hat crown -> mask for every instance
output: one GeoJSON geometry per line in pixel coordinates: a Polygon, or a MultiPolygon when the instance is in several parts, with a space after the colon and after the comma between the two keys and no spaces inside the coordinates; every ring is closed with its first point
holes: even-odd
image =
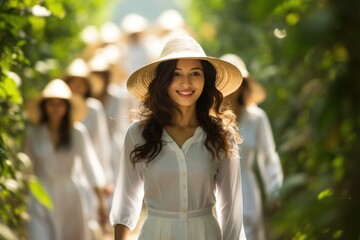
{"type": "Polygon", "coordinates": [[[67,75],[75,77],[81,77],[86,78],[89,74],[89,68],[87,64],[84,60],[80,58],[76,58],[76,59],[72,61],[67,69],[67,75]]]}
{"type": "Polygon", "coordinates": [[[42,97],[45,98],[52,98],[69,99],[72,97],[72,93],[70,89],[66,83],[63,80],[59,79],[54,79],[48,83],[42,92],[42,97]]]}
{"type": "Polygon", "coordinates": [[[245,62],[242,59],[242,58],[237,55],[230,53],[229,53],[222,56],[221,59],[229,62],[236,66],[241,72],[243,77],[249,77],[249,73],[246,66],[245,62]]]}
{"type": "Polygon", "coordinates": [[[176,37],[169,39],[169,40],[164,47],[164,48],[160,56],[160,60],[169,59],[183,58],[187,58],[206,57],[206,55],[203,49],[197,41],[191,37],[189,36],[176,36],[176,37]]]}
{"type": "Polygon", "coordinates": [[[174,30],[182,27],[186,24],[185,23],[183,16],[180,13],[180,12],[174,9],[167,9],[161,13],[156,22],[158,27],[161,29],[168,30],[174,30]]]}
{"type": "Polygon", "coordinates": [[[123,19],[121,23],[121,25],[122,29],[125,34],[130,34],[137,33],[145,31],[148,26],[148,21],[146,18],[139,14],[135,13],[128,13],[123,19]]]}
{"type": "Polygon", "coordinates": [[[120,29],[115,23],[111,22],[105,22],[101,27],[100,32],[99,30],[100,40],[104,43],[115,43],[120,39],[121,35],[121,31],[120,29]]]}
{"type": "Polygon", "coordinates": [[[90,69],[90,72],[104,72],[109,71],[110,65],[108,60],[104,54],[104,52],[102,48],[101,50],[97,51],[93,57],[88,61],[88,65],[90,69]]]}

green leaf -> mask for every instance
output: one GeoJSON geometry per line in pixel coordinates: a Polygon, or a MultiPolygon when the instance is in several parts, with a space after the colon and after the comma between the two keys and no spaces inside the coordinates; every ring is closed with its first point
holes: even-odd
{"type": "Polygon", "coordinates": [[[21,104],[22,102],[22,98],[20,93],[16,85],[14,80],[8,76],[1,81],[0,82],[0,99],[6,99],[12,103],[17,104],[21,104]]]}
{"type": "Polygon", "coordinates": [[[334,190],[327,188],[329,189],[326,189],[322,191],[318,194],[317,199],[320,200],[324,199],[324,198],[332,196],[334,192],[332,191],[334,190]]]}
{"type": "Polygon", "coordinates": [[[30,190],[37,200],[43,205],[49,209],[51,209],[53,208],[53,204],[46,190],[38,180],[35,177],[30,179],[29,184],[30,190]]]}
{"type": "Polygon", "coordinates": [[[53,15],[61,19],[63,19],[64,18],[66,14],[64,9],[63,6],[62,2],[55,0],[47,0],[46,3],[46,7],[51,11],[52,15],[53,15]]]}

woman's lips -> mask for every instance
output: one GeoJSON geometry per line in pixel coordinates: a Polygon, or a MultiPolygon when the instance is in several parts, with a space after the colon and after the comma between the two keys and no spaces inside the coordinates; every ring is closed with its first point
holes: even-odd
{"type": "Polygon", "coordinates": [[[177,91],[178,94],[182,97],[186,98],[191,97],[194,93],[196,91],[191,90],[193,91],[186,90],[188,91],[177,91]]]}

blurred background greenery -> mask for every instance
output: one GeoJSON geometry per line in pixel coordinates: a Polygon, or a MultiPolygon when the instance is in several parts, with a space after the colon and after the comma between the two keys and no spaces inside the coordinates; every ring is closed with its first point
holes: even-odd
{"type": "Polygon", "coordinates": [[[360,240],[360,203],[359,199],[360,165],[360,2],[356,0],[271,0],[222,0],[168,1],[164,5],[159,1],[124,1],[112,1],[92,0],[85,1],[65,0],[0,0],[0,207],[0,239],[25,239],[24,223],[27,218],[25,210],[26,195],[28,191],[41,192],[41,186],[29,175],[30,162],[21,152],[21,143],[26,125],[23,114],[23,102],[32,97],[51,79],[60,75],[69,62],[80,54],[84,47],[79,37],[80,31],[86,26],[92,24],[99,26],[106,21],[114,21],[117,25],[122,15],[129,11],[134,12],[137,6],[148,18],[154,17],[165,7],[176,7],[182,12],[195,37],[203,46],[208,55],[219,56],[229,52],[238,54],[245,60],[252,75],[267,88],[267,99],[261,106],[269,115],[285,175],[284,187],[281,192],[282,206],[275,212],[267,211],[269,239],[318,240],[333,239],[360,240]],[[9,71],[16,72],[22,80],[19,86],[15,84],[9,71]]]}

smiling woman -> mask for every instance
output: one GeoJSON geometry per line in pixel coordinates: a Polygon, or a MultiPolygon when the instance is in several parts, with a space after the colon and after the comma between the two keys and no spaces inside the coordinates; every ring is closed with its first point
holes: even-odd
{"type": "Polygon", "coordinates": [[[188,107],[195,106],[196,101],[200,96],[202,92],[204,85],[204,78],[203,69],[200,61],[191,59],[182,59],[178,61],[174,73],[173,78],[168,88],[167,92],[171,100],[179,107],[183,106],[188,107]]]}
{"type": "Polygon", "coordinates": [[[240,176],[240,164],[237,143],[239,139],[234,115],[229,111],[222,111],[220,107],[223,96],[232,92],[241,84],[242,78],[240,71],[233,65],[225,61],[207,56],[199,44],[190,36],[179,36],[169,40],[165,46],[159,60],[142,67],[131,75],[128,81],[128,90],[143,103],[144,109],[141,115],[141,120],[132,123],[128,129],[120,161],[119,173],[110,216],[110,222],[115,228],[115,239],[128,239],[129,233],[135,228],[144,199],[148,213],[138,239],[182,239],[216,240],[245,239],[242,224],[242,194],[240,176]],[[216,218],[212,211],[216,206],[217,211],[216,218]]]}

